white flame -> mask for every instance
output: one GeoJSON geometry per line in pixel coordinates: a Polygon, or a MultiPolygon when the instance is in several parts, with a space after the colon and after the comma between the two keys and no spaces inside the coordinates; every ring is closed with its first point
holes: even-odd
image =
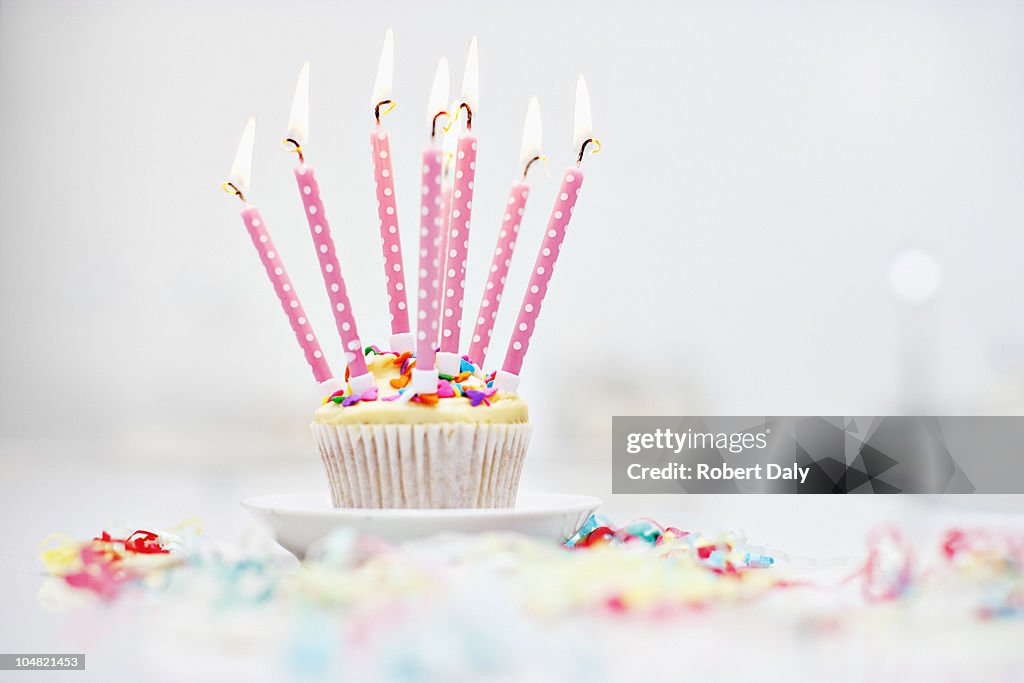
{"type": "Polygon", "coordinates": [[[479,96],[479,65],[478,42],[477,38],[473,37],[468,50],[462,84],[462,101],[469,105],[473,115],[476,115],[478,106],[479,96]]]}
{"type": "Polygon", "coordinates": [[[308,140],[309,130],[309,64],[307,60],[303,65],[297,80],[289,118],[288,133],[286,137],[296,141],[300,146],[304,146],[308,140]]]}
{"type": "Polygon", "coordinates": [[[393,31],[389,28],[386,33],[380,57],[372,98],[371,106],[375,107],[379,102],[391,99],[394,63],[394,54],[393,31]]]}
{"type": "Polygon", "coordinates": [[[578,78],[575,97],[573,153],[578,153],[584,141],[592,136],[593,129],[590,98],[588,87],[582,73],[578,78]]]}
{"type": "Polygon", "coordinates": [[[251,116],[248,120],[240,139],[228,179],[243,195],[248,193],[250,185],[253,153],[256,124],[256,116],[251,116]]]}
{"type": "MultiPolygon", "coordinates": [[[[450,83],[449,66],[446,58],[442,57],[439,61],[435,74],[428,103],[428,108],[427,113],[429,122],[433,122],[434,118],[439,112],[444,111],[449,97],[450,83]]],[[[439,124],[444,123],[439,120],[439,124]]]]}
{"type": "Polygon", "coordinates": [[[524,124],[520,155],[520,166],[524,167],[532,159],[541,154],[542,131],[540,110],[538,98],[535,96],[530,99],[524,124]]]}

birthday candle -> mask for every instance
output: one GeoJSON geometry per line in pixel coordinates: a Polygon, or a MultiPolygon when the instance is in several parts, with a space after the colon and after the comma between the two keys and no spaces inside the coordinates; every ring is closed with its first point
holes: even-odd
{"type": "Polygon", "coordinates": [[[534,96],[529,103],[524,125],[520,156],[523,178],[513,184],[510,191],[500,232],[493,256],[480,308],[478,312],[469,350],[469,358],[480,367],[483,367],[498,310],[501,300],[530,188],[526,177],[533,162],[546,159],[540,155],[541,145],[541,122],[538,99],[534,96]]]}
{"type": "MultiPolygon", "coordinates": [[[[450,230],[451,204],[453,188],[451,182],[452,168],[454,161],[458,136],[457,131],[449,130],[444,136],[442,148],[443,155],[442,166],[441,215],[441,277],[440,281],[442,290],[446,292],[449,247],[450,243],[450,230]]],[[[443,311],[438,310],[439,318],[443,318],[443,311]]],[[[451,108],[452,112],[457,109],[457,103],[451,108]]],[[[439,330],[444,322],[439,319],[439,330]]]]}
{"type": "Polygon", "coordinates": [[[437,139],[439,119],[448,117],[444,107],[448,98],[449,76],[447,59],[442,58],[437,66],[428,107],[428,117],[431,133],[430,142],[422,153],[421,200],[417,339],[416,344],[416,363],[409,388],[402,396],[406,401],[414,395],[437,394],[438,371],[435,365],[435,348],[438,326],[438,309],[440,305],[441,187],[442,151],[437,139]]]}
{"type": "Polygon", "coordinates": [[[479,76],[477,39],[473,38],[469,47],[463,81],[459,115],[465,113],[466,129],[458,138],[455,166],[455,173],[448,238],[447,266],[442,319],[441,352],[438,356],[438,365],[440,373],[453,376],[460,372],[461,359],[458,353],[465,291],[465,281],[472,211],[477,149],[477,139],[472,132],[473,119],[478,107],[479,76]]]}
{"type": "Polygon", "coordinates": [[[325,394],[333,393],[343,385],[334,378],[298,297],[258,209],[246,200],[249,187],[256,122],[255,117],[250,117],[240,140],[228,182],[224,183],[224,188],[241,199],[244,205],[241,214],[244,223],[308,363],[315,379],[325,394]]]}
{"type": "Polygon", "coordinates": [[[309,65],[307,61],[303,66],[297,83],[291,111],[288,135],[285,140],[298,155],[299,163],[294,172],[297,184],[337,327],[345,352],[345,356],[350,372],[349,382],[354,394],[360,394],[375,385],[375,381],[366,364],[351,305],[331,234],[314,169],[305,163],[304,148],[308,138],[308,121],[309,65]]]}
{"type": "Polygon", "coordinates": [[[393,32],[388,28],[381,54],[372,99],[376,127],[371,133],[371,148],[377,200],[378,214],[391,326],[391,349],[400,352],[413,351],[413,336],[410,330],[402,252],[399,228],[389,134],[381,124],[381,116],[395,107],[391,95],[393,76],[393,32]]]}
{"type": "Polygon", "coordinates": [[[584,78],[580,76],[577,82],[574,121],[574,149],[578,150],[576,165],[566,168],[552,211],[513,332],[501,370],[497,372],[493,385],[501,390],[516,391],[522,366],[564,237],[585,175],[580,167],[587,145],[594,144],[594,153],[600,150],[600,143],[591,136],[592,129],[589,94],[584,78]]]}

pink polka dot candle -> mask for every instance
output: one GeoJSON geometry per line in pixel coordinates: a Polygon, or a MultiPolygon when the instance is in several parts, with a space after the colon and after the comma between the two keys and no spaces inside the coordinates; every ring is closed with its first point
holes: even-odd
{"type": "Polygon", "coordinates": [[[472,211],[478,141],[472,130],[473,118],[478,108],[479,75],[478,44],[474,36],[468,51],[464,75],[459,115],[465,114],[466,129],[458,138],[455,163],[455,171],[448,236],[447,267],[445,274],[445,288],[442,308],[440,350],[438,357],[438,367],[441,374],[452,376],[459,374],[462,359],[459,354],[460,335],[465,295],[465,284],[472,211]]]}
{"type": "Polygon", "coordinates": [[[551,214],[501,369],[495,375],[494,386],[500,390],[517,391],[521,370],[565,235],[585,176],[580,166],[587,147],[593,143],[595,152],[600,149],[599,143],[591,137],[592,128],[589,93],[584,79],[581,75],[577,82],[574,121],[574,149],[578,150],[577,164],[566,169],[551,214]]]}
{"type": "Polygon", "coordinates": [[[482,301],[476,319],[468,354],[471,361],[483,368],[502,296],[530,189],[527,179],[528,171],[534,162],[545,159],[541,155],[541,120],[538,100],[534,96],[529,103],[525,120],[520,155],[520,166],[523,170],[521,179],[513,184],[510,190],[497,243],[494,250],[482,301]]]}
{"type": "Polygon", "coordinates": [[[435,347],[438,331],[438,311],[441,299],[440,283],[441,271],[441,194],[442,150],[437,137],[439,121],[445,120],[448,115],[444,108],[448,98],[449,72],[447,60],[442,58],[437,67],[428,107],[428,119],[431,133],[430,142],[423,152],[421,162],[421,217],[420,221],[416,363],[408,390],[401,397],[405,401],[418,394],[436,394],[438,384],[438,370],[435,364],[435,347]]]}
{"type": "MultiPolygon", "coordinates": [[[[452,194],[453,190],[451,179],[458,137],[457,131],[449,130],[444,137],[443,146],[441,212],[442,223],[441,228],[441,284],[443,292],[447,292],[448,255],[450,248],[450,226],[452,194]]],[[[439,311],[439,322],[438,329],[442,329],[443,321],[443,311],[439,311]]],[[[456,111],[458,104],[454,102],[450,111],[456,111]]]]}
{"type": "Polygon", "coordinates": [[[284,141],[293,147],[299,158],[299,165],[293,170],[313,242],[337,327],[345,352],[345,356],[350,372],[349,380],[353,393],[361,394],[375,385],[375,381],[366,364],[355,320],[325,211],[314,169],[305,163],[304,149],[308,136],[308,112],[309,66],[308,62],[302,67],[297,84],[292,107],[288,135],[284,141]]]}
{"type": "Polygon", "coordinates": [[[391,350],[402,352],[414,350],[413,335],[410,328],[403,259],[395,194],[395,186],[389,133],[381,124],[381,116],[395,106],[391,98],[394,56],[393,33],[388,28],[382,49],[372,99],[376,126],[371,135],[371,147],[379,223],[390,319],[391,337],[391,350]]]}
{"type": "Polygon", "coordinates": [[[241,216],[267,274],[282,306],[321,392],[326,395],[333,393],[342,386],[341,382],[334,378],[300,301],[258,209],[247,202],[256,124],[255,117],[251,117],[248,122],[241,138],[229,179],[223,186],[242,200],[244,205],[241,216]]]}

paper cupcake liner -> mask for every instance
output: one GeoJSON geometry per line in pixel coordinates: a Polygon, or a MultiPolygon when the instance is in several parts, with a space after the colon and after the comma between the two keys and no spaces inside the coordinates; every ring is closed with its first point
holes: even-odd
{"type": "Polygon", "coordinates": [[[479,423],[330,425],[313,422],[312,431],[324,464],[333,506],[348,508],[464,508],[509,507],[514,505],[523,461],[531,432],[530,424],[493,424],[479,423]]]}

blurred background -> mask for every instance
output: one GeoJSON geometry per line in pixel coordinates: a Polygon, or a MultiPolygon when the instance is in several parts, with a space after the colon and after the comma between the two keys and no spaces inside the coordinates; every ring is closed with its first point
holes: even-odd
{"type": "Polygon", "coordinates": [[[292,178],[293,157],[281,150],[295,78],[304,59],[312,63],[310,163],[316,166],[364,342],[386,344],[387,310],[368,146],[371,91],[384,31],[396,31],[395,110],[385,118],[392,137],[402,235],[408,256],[416,234],[418,155],[425,138],[424,110],[436,59],[447,54],[458,86],[470,37],[480,38],[481,103],[474,121],[480,142],[465,326],[478,305],[508,186],[518,174],[518,148],[528,97],[539,96],[553,177],[532,173],[533,189],[487,366],[500,362],[564,163],[570,162],[573,88],[580,71],[588,78],[601,154],[586,159],[587,179],[523,374],[536,432],[523,486],[605,495],[610,514],[680,516],[667,521],[746,524],[769,536],[789,509],[795,525],[816,505],[833,524],[848,519],[854,544],[868,511],[891,510],[879,502],[695,497],[609,497],[612,414],[806,415],[1020,414],[1024,406],[1024,268],[1024,39],[1024,5],[1013,2],[652,2],[636,5],[526,1],[514,3],[138,2],[0,0],[0,128],[6,132],[0,166],[0,320],[0,459],[8,506],[60,501],[47,515],[92,529],[114,517],[224,513],[226,528],[240,523],[239,497],[323,486],[307,427],[316,400],[309,373],[240,220],[238,201],[220,192],[247,116],[259,117],[252,191],[330,359],[342,355],[292,178]]]}

